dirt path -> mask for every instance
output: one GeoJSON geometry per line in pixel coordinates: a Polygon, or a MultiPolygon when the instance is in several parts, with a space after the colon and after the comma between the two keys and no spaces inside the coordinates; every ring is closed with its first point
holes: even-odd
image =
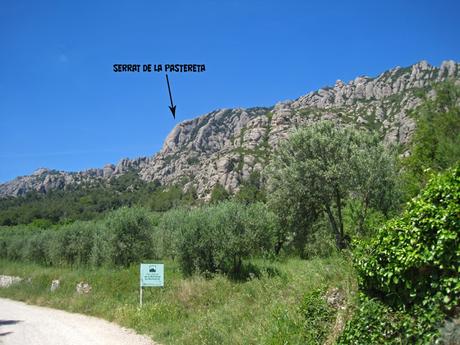
{"type": "Polygon", "coordinates": [[[132,330],[125,329],[113,323],[100,319],[79,314],[75,314],[53,309],[28,305],[21,302],[0,298],[0,345],[87,345],[158,345],[148,339],[147,337],[138,335],[132,330]]]}

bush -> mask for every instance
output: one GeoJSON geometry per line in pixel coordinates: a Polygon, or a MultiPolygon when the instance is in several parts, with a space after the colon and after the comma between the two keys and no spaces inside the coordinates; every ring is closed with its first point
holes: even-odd
{"type": "Polygon", "coordinates": [[[371,253],[358,258],[357,263],[360,284],[363,289],[393,305],[406,304],[439,305],[446,311],[450,311],[457,306],[460,299],[459,265],[460,259],[460,165],[432,179],[420,196],[412,200],[408,205],[407,209],[401,217],[389,222],[381,228],[377,236],[365,250],[371,253]]]}
{"type": "Polygon", "coordinates": [[[174,259],[177,255],[178,241],[181,233],[185,231],[181,228],[188,225],[187,224],[186,220],[189,216],[189,211],[181,208],[182,209],[174,209],[164,213],[161,217],[158,224],[154,229],[153,235],[154,239],[155,253],[160,257],[164,258],[168,257],[174,259]]]}
{"type": "Polygon", "coordinates": [[[416,308],[410,313],[406,311],[393,309],[378,300],[369,298],[363,295],[358,308],[355,312],[352,319],[348,322],[342,334],[337,341],[337,345],[364,344],[387,344],[392,345],[409,344],[420,345],[431,344],[438,336],[437,326],[440,321],[440,313],[435,309],[428,309],[416,308]]]}
{"type": "Polygon", "coordinates": [[[112,261],[115,265],[128,266],[134,263],[138,263],[143,259],[154,257],[152,238],[152,223],[146,210],[141,208],[122,208],[109,215],[107,222],[107,228],[113,233],[112,244],[113,250],[112,255],[112,261]]]}
{"type": "Polygon", "coordinates": [[[275,321],[274,325],[264,344],[276,345],[289,344],[299,344],[317,345],[324,344],[332,328],[336,313],[334,309],[327,304],[324,297],[325,288],[318,288],[306,293],[300,306],[293,312],[289,312],[287,308],[278,307],[274,310],[273,317],[275,321]]]}
{"type": "Polygon", "coordinates": [[[229,274],[235,277],[240,277],[243,270],[243,259],[252,255],[261,254],[273,249],[273,236],[276,226],[276,219],[273,213],[269,212],[265,205],[255,204],[248,206],[235,202],[223,202],[217,205],[192,210],[181,214],[181,218],[176,227],[179,231],[174,240],[177,246],[177,251],[183,272],[190,275],[194,272],[210,273],[221,272],[229,274]]]}
{"type": "MultiPolygon", "coordinates": [[[[460,297],[459,263],[460,255],[460,164],[442,174],[433,178],[422,193],[410,202],[401,217],[391,221],[381,228],[369,245],[358,245],[355,253],[359,284],[365,295],[361,295],[361,305],[347,325],[344,332],[339,340],[339,344],[432,344],[440,335],[439,327],[445,318],[458,312],[460,297]]],[[[442,339],[437,339],[435,343],[447,343],[456,337],[454,328],[448,325],[441,329],[442,339]]]]}

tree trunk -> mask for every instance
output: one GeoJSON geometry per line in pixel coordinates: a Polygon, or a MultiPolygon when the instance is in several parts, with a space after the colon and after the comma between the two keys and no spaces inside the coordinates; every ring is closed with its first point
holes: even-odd
{"type": "Polygon", "coordinates": [[[336,188],[335,190],[337,207],[338,220],[339,224],[338,226],[340,234],[340,249],[344,249],[346,245],[345,246],[344,239],[344,235],[343,222],[341,208],[341,199],[339,191],[336,188]]]}
{"type": "Polygon", "coordinates": [[[343,239],[337,225],[336,221],[332,212],[329,205],[328,204],[325,208],[327,214],[329,219],[330,224],[334,233],[336,242],[336,246],[338,249],[342,249],[342,245],[343,239]]]}

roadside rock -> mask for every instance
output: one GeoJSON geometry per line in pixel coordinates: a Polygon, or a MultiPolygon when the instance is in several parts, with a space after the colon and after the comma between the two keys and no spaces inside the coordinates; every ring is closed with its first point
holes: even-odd
{"type": "Polygon", "coordinates": [[[76,292],[79,294],[89,294],[91,292],[92,288],[88,283],[84,282],[81,282],[76,285],[76,292]]]}
{"type": "Polygon", "coordinates": [[[333,308],[336,309],[345,309],[345,305],[346,299],[344,294],[340,289],[336,288],[331,288],[326,292],[325,299],[328,305],[333,308]]]}
{"type": "Polygon", "coordinates": [[[53,292],[57,290],[60,286],[60,281],[58,280],[53,280],[51,284],[50,291],[53,292]]]}
{"type": "Polygon", "coordinates": [[[22,281],[23,279],[19,277],[16,276],[0,275],[0,288],[6,288],[18,283],[22,281]]]}

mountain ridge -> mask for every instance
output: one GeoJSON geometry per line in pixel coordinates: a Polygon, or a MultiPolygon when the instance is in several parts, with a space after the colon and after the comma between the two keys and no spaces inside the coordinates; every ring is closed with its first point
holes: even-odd
{"type": "Polygon", "coordinates": [[[167,136],[161,149],[151,157],[123,158],[116,164],[108,164],[101,168],[95,168],[77,172],[68,172],[42,168],[35,170],[31,175],[21,176],[0,185],[0,197],[19,196],[35,191],[42,193],[83,184],[91,184],[112,179],[134,170],[143,181],[159,181],[162,185],[182,184],[185,190],[194,187],[199,197],[206,199],[215,185],[220,184],[231,192],[237,191],[240,184],[256,171],[261,171],[279,141],[285,139],[294,128],[327,119],[338,123],[349,124],[378,131],[386,143],[406,145],[416,125],[409,114],[422,102],[423,94],[434,95],[433,86],[448,79],[460,84],[460,64],[448,59],[438,67],[431,66],[424,60],[408,67],[395,67],[374,77],[360,76],[346,83],[338,79],[334,86],[327,86],[308,93],[296,99],[279,102],[272,107],[234,108],[218,109],[177,124],[167,136]]]}

